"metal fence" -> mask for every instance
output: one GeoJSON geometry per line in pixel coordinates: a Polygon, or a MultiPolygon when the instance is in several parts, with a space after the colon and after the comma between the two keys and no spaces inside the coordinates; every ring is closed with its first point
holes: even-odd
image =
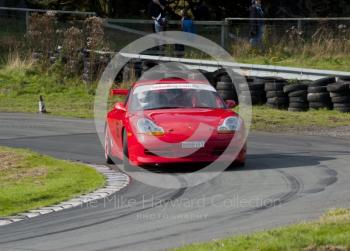
{"type": "MultiPolygon", "coordinates": [[[[347,52],[347,47],[350,47],[347,41],[350,37],[350,18],[265,18],[265,36],[264,40],[265,46],[274,46],[278,45],[295,49],[295,44],[301,45],[310,42],[317,42],[322,47],[321,42],[332,42],[334,47],[338,46],[340,51],[347,52]]],[[[209,39],[219,44],[226,49],[234,53],[238,50],[243,51],[243,45],[248,44],[249,38],[250,23],[251,19],[247,18],[227,18],[222,21],[195,21],[196,33],[209,39]]],[[[40,12],[41,13],[50,11],[57,13],[58,17],[57,21],[59,26],[65,27],[72,26],[79,26],[79,23],[86,17],[96,15],[92,12],[60,11],[10,8],[4,7],[0,7],[0,20],[2,24],[0,27],[0,39],[4,42],[6,36],[10,35],[16,37],[22,38],[26,32],[31,14],[40,12]]],[[[152,25],[153,21],[149,20],[121,19],[105,19],[105,29],[106,39],[112,51],[118,51],[126,45],[134,40],[152,32],[152,25]]],[[[167,30],[180,30],[181,28],[179,20],[169,20],[167,30]]]]}
{"type": "MultiPolygon", "coordinates": [[[[329,53],[346,52],[348,46],[350,51],[350,44],[346,43],[350,38],[350,18],[281,18],[277,19],[263,19],[265,26],[265,30],[263,42],[268,51],[278,48],[287,47],[291,49],[290,53],[298,53],[302,51],[304,45],[314,46],[314,43],[321,47],[327,43],[328,49],[333,49],[329,53]]],[[[196,33],[209,39],[219,44],[224,48],[234,54],[238,48],[242,53],[245,53],[244,48],[249,47],[250,31],[250,25],[251,19],[245,18],[228,18],[223,21],[200,21],[194,22],[196,27],[196,33]]],[[[152,20],[107,19],[107,24],[109,28],[109,32],[115,37],[120,33],[125,40],[130,36],[129,42],[138,37],[152,32],[152,20]]],[[[170,20],[168,27],[169,30],[180,30],[180,22],[170,20]]],[[[118,45],[115,49],[119,49],[118,45]]]]}
{"type": "MultiPolygon", "coordinates": [[[[230,47],[236,43],[241,43],[249,40],[250,32],[250,21],[255,20],[263,21],[265,24],[264,45],[267,47],[276,47],[276,45],[294,47],[301,47],[308,44],[316,43],[322,47],[322,44],[331,43],[335,47],[341,49],[341,45],[345,42],[350,39],[350,18],[268,18],[260,19],[238,18],[226,18],[227,32],[225,35],[226,45],[225,49],[232,49],[230,47]]],[[[346,44],[348,47],[350,44],[346,44]]]]}

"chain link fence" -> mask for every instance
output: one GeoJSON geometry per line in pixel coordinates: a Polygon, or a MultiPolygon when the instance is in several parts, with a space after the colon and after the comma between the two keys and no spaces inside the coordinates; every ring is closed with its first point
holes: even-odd
{"type": "MultiPolygon", "coordinates": [[[[340,54],[350,53],[350,18],[290,18],[266,19],[260,20],[264,22],[264,30],[263,45],[265,52],[270,53],[278,52],[286,54],[286,56],[295,54],[314,55],[318,54],[322,55],[326,54],[335,57],[340,54]]],[[[247,52],[250,48],[249,44],[250,32],[250,22],[253,20],[242,18],[226,18],[228,28],[226,36],[227,38],[227,49],[239,56],[247,52]]]]}
{"type": "MultiPolygon", "coordinates": [[[[331,42],[339,45],[350,38],[350,18],[280,18],[276,19],[272,18],[263,19],[265,26],[265,33],[264,40],[265,46],[273,46],[287,42],[296,42],[299,44],[318,41],[331,42]]],[[[244,43],[249,41],[250,25],[251,19],[245,18],[227,18],[223,21],[199,21],[195,22],[196,33],[209,39],[217,43],[230,50],[235,43],[244,43]]],[[[105,29],[106,39],[110,46],[110,50],[117,51],[129,43],[142,36],[152,32],[153,21],[149,20],[121,19],[107,19],[105,29]]],[[[29,26],[30,18],[34,13],[41,13],[54,12],[49,10],[37,10],[0,7],[0,20],[3,24],[0,28],[0,38],[2,42],[9,38],[23,38],[29,26]]],[[[96,15],[92,12],[55,11],[57,18],[57,27],[64,29],[68,27],[75,26],[79,27],[85,18],[96,15]]],[[[169,20],[167,30],[181,30],[180,20],[169,20]]]]}
{"type": "MultiPolygon", "coordinates": [[[[44,10],[20,9],[0,7],[0,20],[3,25],[0,26],[0,60],[5,61],[9,53],[14,52],[20,55],[29,55],[36,59],[45,58],[47,62],[52,64],[59,60],[64,63],[66,73],[83,72],[84,79],[94,79],[98,72],[109,60],[110,54],[95,54],[90,51],[116,52],[135,40],[153,32],[153,20],[117,19],[105,19],[93,18],[96,13],[88,12],[54,11],[44,10]]],[[[280,19],[263,19],[265,26],[262,55],[267,53],[271,56],[286,57],[293,55],[302,55],[306,57],[317,55],[325,55],[333,58],[350,53],[350,18],[305,18],[301,19],[293,18],[280,19]]],[[[247,55],[252,55],[252,51],[256,53],[249,44],[251,19],[245,18],[228,18],[223,21],[195,21],[195,27],[196,33],[213,41],[220,44],[238,58],[243,58],[247,55]]],[[[191,58],[202,58],[207,56],[197,51],[186,48],[186,54],[181,56],[191,58]]],[[[181,30],[180,20],[168,20],[167,30],[181,30]]],[[[163,51],[165,56],[176,56],[176,48],[169,46],[163,51]]]]}

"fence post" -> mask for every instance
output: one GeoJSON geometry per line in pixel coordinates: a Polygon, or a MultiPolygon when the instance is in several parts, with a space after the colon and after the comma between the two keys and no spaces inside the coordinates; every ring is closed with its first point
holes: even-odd
{"type": "Polygon", "coordinates": [[[30,12],[28,11],[24,12],[26,13],[26,32],[27,34],[29,30],[30,16],[30,12]]]}
{"type": "Polygon", "coordinates": [[[299,19],[297,24],[298,30],[302,30],[302,20],[299,19]]]}
{"type": "Polygon", "coordinates": [[[223,47],[226,51],[227,50],[227,46],[228,30],[228,22],[226,19],[222,22],[221,27],[221,43],[222,49],[223,47]]]}

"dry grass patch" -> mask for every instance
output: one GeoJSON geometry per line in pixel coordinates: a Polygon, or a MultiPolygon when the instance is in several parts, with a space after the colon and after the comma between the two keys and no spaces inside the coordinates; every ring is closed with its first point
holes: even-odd
{"type": "Polygon", "coordinates": [[[19,155],[12,152],[8,152],[4,151],[6,152],[0,152],[0,170],[1,172],[6,171],[15,167],[22,161],[23,161],[24,157],[22,156],[17,156],[19,155]]]}
{"type": "Polygon", "coordinates": [[[349,251],[350,249],[346,248],[347,247],[337,246],[327,246],[319,247],[315,246],[312,246],[308,247],[302,250],[305,251],[349,251]]]}

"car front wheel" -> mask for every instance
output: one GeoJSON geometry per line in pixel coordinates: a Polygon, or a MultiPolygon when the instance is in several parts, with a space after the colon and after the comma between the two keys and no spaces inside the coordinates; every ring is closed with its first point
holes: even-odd
{"type": "Polygon", "coordinates": [[[105,133],[105,160],[107,164],[114,164],[114,163],[110,156],[111,156],[110,151],[111,153],[110,139],[110,137],[107,126],[106,128],[105,133]]]}

